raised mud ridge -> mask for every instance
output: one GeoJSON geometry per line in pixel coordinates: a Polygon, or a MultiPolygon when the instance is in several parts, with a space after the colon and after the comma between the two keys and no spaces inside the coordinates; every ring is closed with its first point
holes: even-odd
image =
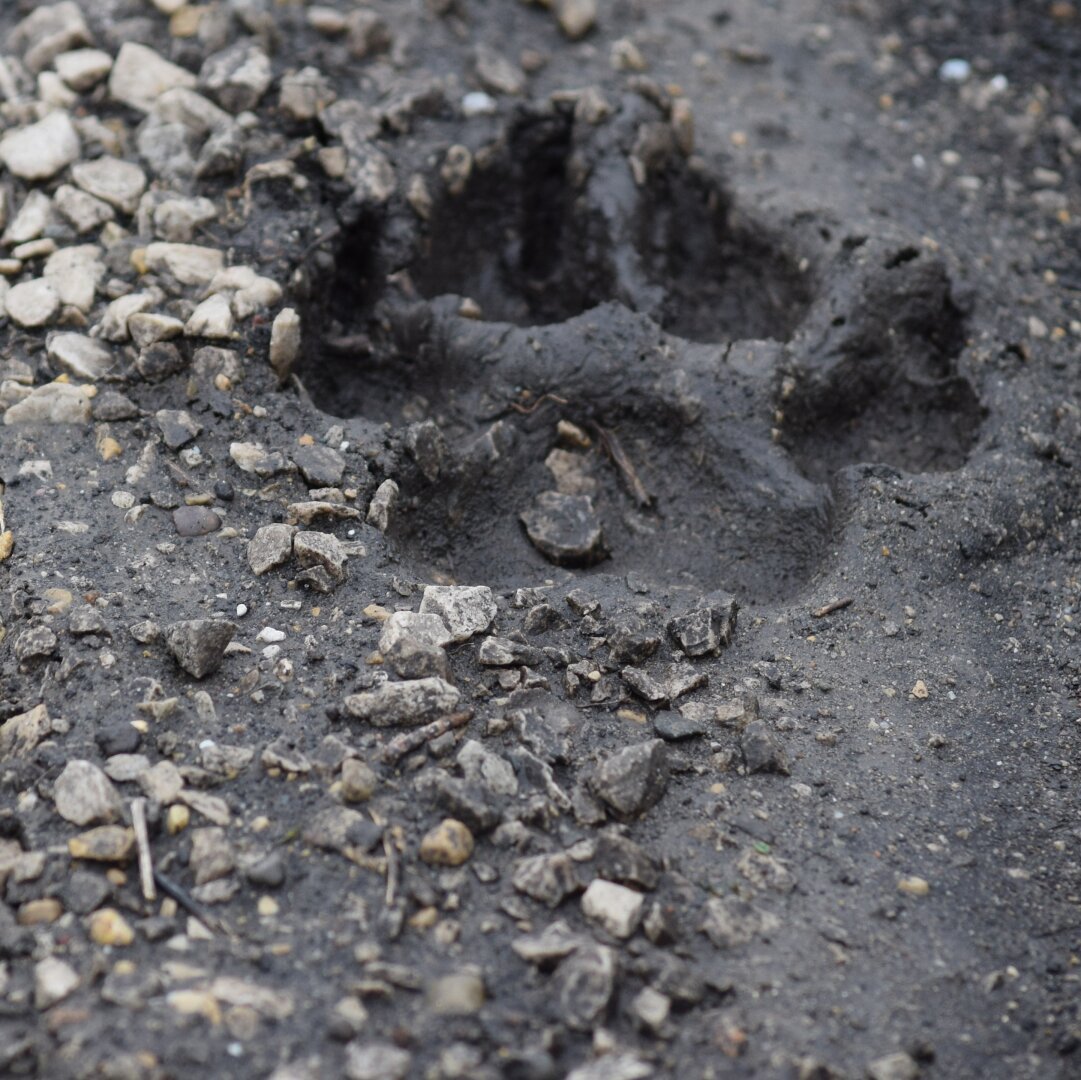
{"type": "Polygon", "coordinates": [[[942,259],[920,246],[852,236],[831,247],[742,213],[719,169],[681,151],[679,129],[654,105],[630,97],[608,117],[582,119],[572,107],[522,111],[496,141],[431,175],[430,190],[441,192],[419,214],[404,204],[365,214],[342,230],[332,277],[318,286],[312,316],[326,329],[300,374],[316,403],[331,414],[393,424],[416,468],[405,473],[403,510],[394,533],[405,557],[425,571],[510,586],[556,572],[524,534],[519,515],[540,492],[554,488],[588,494],[603,526],[605,559],[581,559],[600,572],[637,575],[652,587],[704,590],[722,587],[761,603],[796,594],[821,564],[838,523],[833,479],[845,466],[871,462],[917,473],[961,468],[978,434],[982,409],[973,386],[958,371],[965,327],[942,259]],[[567,420],[591,437],[591,447],[557,447],[556,421],[567,420]]]}

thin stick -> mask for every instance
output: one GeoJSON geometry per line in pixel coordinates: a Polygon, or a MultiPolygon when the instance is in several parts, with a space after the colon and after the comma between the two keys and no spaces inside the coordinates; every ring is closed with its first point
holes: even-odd
{"type": "Polygon", "coordinates": [[[591,426],[623,478],[632,496],[641,508],[646,508],[652,505],[652,498],[642,483],[628,456],[614,433],[594,421],[591,426]]]}
{"type": "Polygon", "coordinates": [[[157,896],[145,813],[146,799],[141,797],[131,801],[132,826],[135,833],[138,852],[138,862],[142,892],[145,900],[153,903],[157,896]]]}
{"type": "Polygon", "coordinates": [[[385,904],[389,909],[395,905],[400,877],[400,864],[397,851],[388,829],[383,836],[383,846],[386,857],[387,875],[385,898],[385,904]]]}
{"type": "Polygon", "coordinates": [[[164,893],[201,922],[213,933],[216,921],[209,913],[182,888],[156,869],[152,872],[154,880],[164,893]]]}
{"type": "Polygon", "coordinates": [[[835,600],[822,606],[811,613],[813,618],[822,618],[848,607],[854,602],[854,598],[848,597],[841,599],[835,600]]]}
{"type": "Polygon", "coordinates": [[[465,710],[432,722],[420,728],[399,735],[386,744],[379,756],[381,761],[387,764],[396,764],[401,758],[448,731],[463,727],[473,716],[473,710],[465,710]]]}

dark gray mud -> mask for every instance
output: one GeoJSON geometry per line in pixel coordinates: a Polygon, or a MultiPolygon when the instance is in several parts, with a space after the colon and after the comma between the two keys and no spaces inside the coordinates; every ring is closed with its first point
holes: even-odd
{"type": "MultiPolygon", "coordinates": [[[[215,212],[189,238],[280,284],[283,295],[216,340],[182,332],[168,349],[123,343],[78,423],[0,426],[0,496],[13,548],[0,558],[0,720],[28,742],[0,741],[0,1075],[54,1077],[490,1078],[785,1077],[1067,1078],[1078,1072],[1081,877],[1077,774],[1081,707],[1077,234],[1081,20],[1068,4],[932,3],[601,3],[592,30],[570,41],[550,9],[516,2],[268,4],[206,4],[168,20],[155,5],[111,0],[83,11],[102,50],[139,40],[192,72],[237,42],[266,52],[272,78],[245,118],[208,133],[157,132],[172,156],[151,156],[150,122],[97,85],[66,107],[121,133],[117,145],[80,128],[84,158],[110,151],[147,169],[152,192],[211,199],[215,212]],[[147,798],[149,847],[171,902],[146,901],[130,854],[111,865],[82,857],[65,803],[72,761],[104,768],[123,801],[101,815],[127,827],[135,796],[147,798]],[[555,490],[604,537],[586,556],[555,559],[531,540],[522,516],[555,490]],[[430,585],[489,586],[474,636],[407,619],[404,643],[385,635],[390,614],[439,603],[430,585]],[[272,323],[284,305],[301,315],[296,365],[268,366],[272,323]],[[307,66],[325,81],[310,115],[282,104],[282,80],[307,66]],[[205,618],[231,646],[201,655],[171,623],[205,618]],[[458,866],[433,853],[447,817],[474,843],[458,866]],[[602,883],[621,883],[641,906],[628,931],[602,883]],[[179,509],[218,520],[204,536],[177,531],[179,509]],[[277,556],[263,528],[300,523],[277,556]],[[939,78],[943,60],[971,62],[963,84],[939,78]],[[102,930],[101,909],[119,912],[132,940],[102,930]],[[443,728],[408,743],[431,715],[443,728]]],[[[159,288],[155,311],[187,323],[203,292],[146,265],[146,244],[161,240],[150,205],[86,236],[51,218],[43,237],[100,246],[107,269],[88,313],[61,312],[64,330],[88,332],[114,297],[159,288]]],[[[3,323],[4,409],[62,373],[49,334],[3,323]]],[[[31,184],[3,173],[5,206],[56,190],[69,173],[31,184]]],[[[38,83],[27,77],[3,113],[7,128],[31,122],[38,83]]],[[[37,4],[0,9],[3,34],[37,4]]],[[[41,271],[32,251],[12,284],[41,271]]]]}

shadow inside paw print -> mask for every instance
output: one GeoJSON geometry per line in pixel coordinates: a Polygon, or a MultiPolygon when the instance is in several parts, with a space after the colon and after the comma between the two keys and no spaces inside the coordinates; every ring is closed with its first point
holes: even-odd
{"type": "Polygon", "coordinates": [[[638,103],[597,124],[557,109],[521,113],[495,145],[459,158],[452,182],[437,186],[425,220],[363,216],[337,252],[338,270],[315,313],[326,329],[301,375],[318,405],[335,414],[391,423],[404,499],[392,536],[417,570],[510,586],[560,572],[635,574],[660,589],[730,589],[748,600],[773,601],[797,593],[820,566],[837,525],[829,480],[844,466],[869,460],[915,471],[959,468],[979,431],[980,401],[956,368],[964,330],[941,259],[917,248],[853,242],[808,273],[808,261],[741,213],[713,171],[683,155],[664,117],[638,103]]]}

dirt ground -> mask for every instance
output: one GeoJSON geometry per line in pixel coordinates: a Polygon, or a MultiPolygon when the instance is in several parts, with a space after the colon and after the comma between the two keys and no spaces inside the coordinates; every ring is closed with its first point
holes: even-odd
{"type": "Polygon", "coordinates": [[[1065,0],[371,0],[104,0],[46,5],[13,0],[0,9],[0,823],[0,1077],[621,1080],[669,1077],[1069,1078],[1081,1072],[1081,642],[1078,637],[1081,282],[1081,8],[1065,0]]]}

